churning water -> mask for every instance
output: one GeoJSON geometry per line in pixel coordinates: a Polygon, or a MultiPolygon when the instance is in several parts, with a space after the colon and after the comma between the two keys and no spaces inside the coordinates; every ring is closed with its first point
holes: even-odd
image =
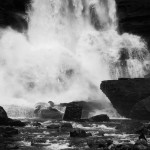
{"type": "Polygon", "coordinates": [[[146,74],[149,64],[147,47],[144,41],[140,37],[125,33],[120,35],[117,30],[117,20],[115,0],[32,0],[32,8],[28,12],[28,22],[29,26],[28,30],[23,33],[19,33],[9,28],[1,31],[0,42],[0,103],[5,104],[9,104],[32,105],[40,101],[48,102],[50,99],[56,103],[73,101],[74,100],[98,100],[104,107],[112,109],[109,102],[98,88],[102,80],[115,79],[119,77],[142,77],[146,74]]]}

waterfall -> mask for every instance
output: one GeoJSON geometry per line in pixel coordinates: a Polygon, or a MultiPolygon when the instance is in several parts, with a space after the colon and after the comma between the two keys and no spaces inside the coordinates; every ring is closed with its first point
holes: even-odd
{"type": "Polygon", "coordinates": [[[116,8],[115,0],[33,0],[31,9],[28,12],[28,21],[29,26],[28,30],[23,33],[19,33],[9,28],[5,29],[1,29],[0,44],[0,79],[1,83],[0,88],[0,103],[8,104],[31,105],[31,106],[40,101],[47,102],[50,100],[56,103],[65,102],[69,102],[75,100],[98,100],[104,108],[112,110],[112,106],[99,89],[99,86],[102,80],[116,79],[122,77],[128,77],[132,78],[137,77],[143,77],[147,72],[149,65],[149,55],[146,44],[142,38],[138,36],[126,33],[120,35],[118,31],[116,8]]]}

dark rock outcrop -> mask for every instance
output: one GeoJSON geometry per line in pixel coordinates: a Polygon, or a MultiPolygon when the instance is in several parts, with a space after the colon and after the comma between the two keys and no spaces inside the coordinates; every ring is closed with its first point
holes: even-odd
{"type": "Polygon", "coordinates": [[[89,147],[93,149],[102,148],[107,148],[114,143],[113,142],[113,141],[109,139],[108,140],[100,139],[92,139],[87,142],[87,143],[89,147]]]}
{"type": "Polygon", "coordinates": [[[45,103],[37,103],[35,107],[34,114],[35,112],[36,117],[38,117],[44,119],[62,119],[63,114],[58,110],[56,109],[57,108],[51,107],[55,105],[50,106],[52,105],[51,104],[45,103]]]}
{"type": "Polygon", "coordinates": [[[71,131],[70,132],[70,137],[74,137],[75,139],[75,137],[84,138],[89,136],[93,136],[92,135],[91,133],[86,133],[86,131],[81,129],[75,129],[71,131]]]}
{"type": "Polygon", "coordinates": [[[59,129],[60,128],[60,124],[52,124],[48,126],[47,127],[47,128],[52,130],[59,129]]]}
{"type": "MultiPolygon", "coordinates": [[[[130,118],[136,118],[136,114],[140,116],[140,114],[134,113],[137,111],[135,111],[137,107],[135,105],[142,100],[150,96],[150,80],[148,77],[147,79],[143,78],[137,78],[133,79],[124,79],[114,80],[104,81],[102,82],[100,87],[101,89],[109,99],[114,107],[118,112],[121,115],[130,118]],[[133,109],[134,111],[131,110],[133,109]]],[[[147,119],[147,116],[144,116],[142,115],[143,116],[142,120],[147,119]]],[[[143,105],[143,109],[141,105],[142,110],[140,111],[145,114],[145,112],[142,112],[143,110],[144,106],[143,105]]],[[[144,102],[146,101],[145,99],[144,102]]]]}
{"type": "Polygon", "coordinates": [[[61,130],[67,130],[70,129],[68,130],[73,129],[73,127],[71,123],[62,123],[60,127],[61,127],[61,130]]]}
{"type": "Polygon", "coordinates": [[[98,102],[100,101],[92,100],[88,100],[86,101],[75,101],[68,103],[61,103],[60,106],[65,107],[69,106],[73,104],[76,104],[82,107],[82,114],[81,118],[88,118],[90,114],[90,113],[95,112],[96,109],[99,110],[103,108],[102,103],[98,102]]]}
{"type": "Polygon", "coordinates": [[[64,123],[58,124],[60,123],[53,123],[55,124],[51,124],[47,126],[47,129],[53,130],[66,131],[70,131],[74,128],[73,127],[71,123],[64,123]]]}
{"type": "Polygon", "coordinates": [[[106,114],[102,114],[100,115],[94,116],[90,118],[89,117],[89,121],[96,122],[100,122],[109,121],[110,120],[108,116],[106,114]]]}
{"type": "Polygon", "coordinates": [[[80,103],[76,102],[74,102],[67,104],[67,105],[64,116],[63,115],[63,120],[68,121],[77,121],[81,119],[82,113],[82,105],[81,107],[80,103]]]}

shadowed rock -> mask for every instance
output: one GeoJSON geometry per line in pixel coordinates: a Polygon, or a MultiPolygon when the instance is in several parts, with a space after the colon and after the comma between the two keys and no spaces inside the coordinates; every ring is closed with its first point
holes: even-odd
{"type": "Polygon", "coordinates": [[[87,132],[81,129],[75,129],[71,131],[70,132],[70,137],[77,137],[84,138],[89,136],[93,136],[92,135],[91,133],[85,133],[87,132]]]}
{"type": "Polygon", "coordinates": [[[147,108],[144,105],[149,103],[149,100],[147,99],[143,101],[142,100],[150,96],[150,78],[136,78],[134,79],[126,79],[112,80],[104,81],[102,82],[100,87],[101,89],[109,99],[114,107],[118,112],[121,115],[130,118],[136,118],[140,119],[145,120],[149,119],[147,108]],[[141,114],[141,118],[140,116],[141,114]],[[143,115],[144,114],[146,115],[143,115]]]}
{"type": "Polygon", "coordinates": [[[76,102],[74,102],[67,104],[67,105],[64,116],[63,115],[63,120],[68,121],[76,121],[81,119],[82,113],[82,105],[81,107],[80,103],[76,102]]]}
{"type": "Polygon", "coordinates": [[[43,102],[39,103],[36,104],[34,112],[36,116],[37,117],[45,119],[62,119],[63,114],[58,110],[55,108],[54,107],[54,103],[50,101],[48,105],[48,103],[41,103],[43,102]]]}
{"type": "Polygon", "coordinates": [[[94,116],[90,118],[89,117],[89,121],[96,122],[100,122],[109,121],[110,120],[108,116],[106,114],[102,114],[100,115],[94,116]]]}

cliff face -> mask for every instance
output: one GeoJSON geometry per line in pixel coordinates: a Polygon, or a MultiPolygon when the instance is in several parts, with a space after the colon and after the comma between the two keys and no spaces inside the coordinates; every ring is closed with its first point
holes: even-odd
{"type": "Polygon", "coordinates": [[[117,12],[119,20],[118,19],[119,27],[120,32],[124,32],[133,33],[141,36],[148,41],[149,47],[150,45],[150,1],[148,0],[116,0],[117,8],[117,12]]]}
{"type": "MultiPolygon", "coordinates": [[[[140,79],[124,79],[116,80],[104,81],[102,82],[100,87],[101,89],[109,99],[114,107],[118,112],[121,115],[125,117],[132,118],[138,118],[139,120],[141,114],[140,113],[144,107],[137,108],[140,106],[138,104],[137,107],[135,107],[138,102],[139,102],[146,98],[150,96],[150,79],[138,78],[140,79]],[[138,112],[137,110],[138,108],[138,112]]],[[[147,116],[144,117],[141,119],[147,119],[147,116]]],[[[144,103],[145,106],[145,101],[143,101],[144,103]]],[[[150,112],[149,115],[150,116],[150,112]]],[[[150,117],[148,118],[150,119],[150,117]]],[[[142,113],[143,115],[143,112],[142,113]]]]}
{"type": "Polygon", "coordinates": [[[26,16],[27,4],[29,7],[28,3],[29,5],[30,0],[0,0],[0,27],[4,28],[10,26],[14,29],[20,31],[25,30],[23,29],[27,29],[27,23],[26,16]]]}

